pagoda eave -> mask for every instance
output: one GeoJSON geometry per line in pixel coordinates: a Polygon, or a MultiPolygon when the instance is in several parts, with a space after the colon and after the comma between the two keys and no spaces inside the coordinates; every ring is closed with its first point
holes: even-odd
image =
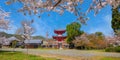
{"type": "Polygon", "coordinates": [[[65,33],[66,30],[54,30],[54,33],[58,34],[62,35],[61,34],[65,33]]]}
{"type": "Polygon", "coordinates": [[[65,38],[66,40],[66,36],[53,36],[53,39],[60,41],[64,40],[65,38]]]}

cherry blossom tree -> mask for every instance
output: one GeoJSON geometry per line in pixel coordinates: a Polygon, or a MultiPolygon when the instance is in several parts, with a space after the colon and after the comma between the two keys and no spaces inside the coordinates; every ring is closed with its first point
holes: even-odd
{"type": "MultiPolygon", "coordinates": [[[[8,30],[9,28],[9,24],[10,22],[8,18],[9,16],[9,12],[5,12],[0,6],[0,29],[8,30]]],[[[0,46],[2,47],[3,42],[4,44],[3,40],[7,39],[5,38],[6,37],[0,34],[0,46]]]]}
{"type": "Polygon", "coordinates": [[[84,49],[85,48],[86,50],[86,46],[87,47],[89,43],[89,39],[87,38],[87,34],[83,33],[85,34],[83,34],[80,36],[75,37],[75,40],[73,40],[73,44],[74,43],[76,48],[79,48],[84,49]]]}
{"type": "Polygon", "coordinates": [[[93,0],[93,1],[90,6],[88,10],[87,9],[87,13],[91,11],[92,10],[94,10],[95,14],[95,15],[103,8],[108,5],[112,6],[113,9],[118,7],[120,4],[120,0],[93,0]]]}
{"type": "Polygon", "coordinates": [[[116,47],[114,46],[120,46],[120,32],[118,31],[117,30],[117,35],[115,35],[110,37],[106,37],[106,41],[109,48],[109,45],[111,47],[112,46],[116,47]]]}
{"type": "Polygon", "coordinates": [[[33,20],[29,21],[25,20],[21,22],[22,26],[23,27],[18,28],[16,32],[16,34],[22,35],[22,38],[24,38],[24,40],[27,40],[31,39],[31,35],[34,33],[34,28],[31,26],[33,22],[33,20]]]}
{"type": "Polygon", "coordinates": [[[19,2],[24,5],[23,6],[20,10],[19,8],[19,11],[24,13],[24,15],[28,14],[30,15],[34,13],[35,14],[40,14],[44,12],[53,11],[60,13],[58,14],[62,14],[66,11],[70,11],[68,12],[74,13],[74,15],[76,15],[78,17],[77,20],[80,20],[81,23],[85,23],[88,19],[86,16],[86,13],[87,15],[90,11],[94,10],[95,14],[93,15],[95,15],[103,8],[108,5],[112,6],[112,8],[115,8],[120,5],[120,0],[93,0],[90,6],[86,12],[81,12],[81,4],[82,4],[84,0],[9,0],[5,3],[8,4],[10,4],[15,2],[19,2]]]}
{"type": "MultiPolygon", "coordinates": [[[[31,38],[31,36],[34,32],[33,26],[32,28],[31,25],[34,21],[32,20],[30,21],[22,21],[22,23],[24,34],[23,32],[22,37],[26,40],[30,40],[31,38]]],[[[28,46],[27,48],[27,55],[28,53],[28,46]]]]}
{"type": "MultiPolygon", "coordinates": [[[[96,33],[94,34],[87,34],[85,33],[79,36],[75,37],[75,40],[73,40],[73,44],[74,43],[76,48],[81,49],[101,49],[106,48],[106,43],[105,39],[102,38],[101,40],[102,35],[98,35],[97,37],[96,33]]],[[[103,37],[104,37],[104,36],[103,35],[103,37]]]]}
{"type": "Polygon", "coordinates": [[[9,24],[10,22],[8,18],[9,16],[9,12],[5,12],[1,7],[0,9],[0,29],[5,29],[6,31],[9,27],[9,24]]]}
{"type": "MultiPolygon", "coordinates": [[[[24,47],[24,40],[28,40],[32,39],[31,35],[35,32],[35,29],[31,26],[34,21],[34,20],[29,21],[27,20],[23,20],[21,23],[22,27],[18,28],[16,32],[16,34],[22,35],[20,36],[24,39],[22,41],[24,47]]],[[[27,48],[27,55],[28,53],[28,46],[27,48]]],[[[29,45],[29,44],[28,43],[28,45],[29,45]]]]}

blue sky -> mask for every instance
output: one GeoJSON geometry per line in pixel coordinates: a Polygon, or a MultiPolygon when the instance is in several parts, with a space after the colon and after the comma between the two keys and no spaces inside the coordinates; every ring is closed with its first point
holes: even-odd
{"type": "MultiPolygon", "coordinates": [[[[10,15],[10,19],[12,22],[11,26],[13,27],[9,30],[5,31],[5,32],[14,34],[17,28],[19,28],[21,26],[20,23],[22,20],[29,20],[34,19],[34,21],[33,25],[35,29],[36,29],[34,34],[32,35],[40,35],[45,37],[46,36],[46,32],[50,33],[49,34],[49,36],[50,38],[53,34],[54,36],[54,29],[65,29],[67,24],[71,24],[70,23],[75,21],[76,20],[76,16],[73,16],[75,15],[71,13],[66,11],[63,15],[59,15],[59,14],[55,12],[51,12],[46,12],[42,14],[41,18],[39,18],[36,16],[25,16],[21,13],[17,12],[17,11],[21,6],[22,8],[22,5],[18,3],[15,3],[11,5],[5,5],[5,2],[3,2],[7,0],[0,0],[0,4],[1,8],[5,10],[7,12],[11,12],[10,15]],[[51,15],[49,16],[48,17],[48,13],[51,15]]],[[[95,17],[94,15],[94,11],[92,11],[89,13],[88,13],[87,17],[88,15],[89,19],[87,22],[87,25],[82,25],[81,30],[86,31],[84,32],[91,34],[89,33],[102,32],[105,34],[103,35],[110,36],[113,31],[111,27],[111,15],[112,11],[111,13],[111,7],[109,6],[107,6],[101,10],[95,17]]],[[[84,11],[85,12],[88,8],[91,2],[91,0],[85,0],[82,5],[82,11],[84,11]]]]}

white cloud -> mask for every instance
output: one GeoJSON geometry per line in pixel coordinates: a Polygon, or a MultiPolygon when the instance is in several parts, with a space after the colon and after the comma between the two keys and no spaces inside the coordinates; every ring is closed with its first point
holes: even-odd
{"type": "Polygon", "coordinates": [[[104,20],[100,20],[103,21],[98,25],[95,26],[97,27],[90,27],[88,33],[103,32],[103,34],[107,36],[111,36],[111,35],[113,31],[111,27],[111,22],[112,18],[110,14],[108,15],[107,15],[102,18],[104,20]]]}
{"type": "Polygon", "coordinates": [[[50,36],[52,32],[51,33],[52,29],[50,25],[51,24],[46,24],[49,23],[44,20],[41,20],[39,21],[36,22],[36,20],[33,25],[36,31],[35,30],[35,34],[32,35],[41,35],[45,37],[46,36],[46,32],[49,32],[50,36]]]}
{"type": "Polygon", "coordinates": [[[109,27],[111,27],[112,16],[111,15],[107,15],[102,19],[104,20],[106,24],[108,24],[109,27]]]}
{"type": "Polygon", "coordinates": [[[16,32],[17,28],[17,26],[15,25],[10,24],[10,28],[8,30],[0,29],[1,32],[5,32],[9,34],[14,34],[16,32]]]}

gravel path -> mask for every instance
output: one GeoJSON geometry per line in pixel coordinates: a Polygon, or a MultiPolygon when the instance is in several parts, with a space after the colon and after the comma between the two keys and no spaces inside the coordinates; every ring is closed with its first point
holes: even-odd
{"type": "MultiPolygon", "coordinates": [[[[120,57],[120,53],[116,53],[106,52],[100,52],[96,51],[92,50],[94,51],[89,50],[91,51],[87,50],[89,51],[81,50],[53,50],[47,49],[49,50],[45,49],[29,49],[28,52],[30,54],[38,55],[42,54],[46,54],[57,55],[67,56],[76,57],[88,57],[99,56],[112,57],[120,57]]],[[[27,49],[15,49],[15,51],[21,51],[27,53],[27,49]]],[[[12,51],[14,49],[9,49],[11,48],[7,49],[9,48],[5,49],[1,49],[4,50],[12,51]]]]}

